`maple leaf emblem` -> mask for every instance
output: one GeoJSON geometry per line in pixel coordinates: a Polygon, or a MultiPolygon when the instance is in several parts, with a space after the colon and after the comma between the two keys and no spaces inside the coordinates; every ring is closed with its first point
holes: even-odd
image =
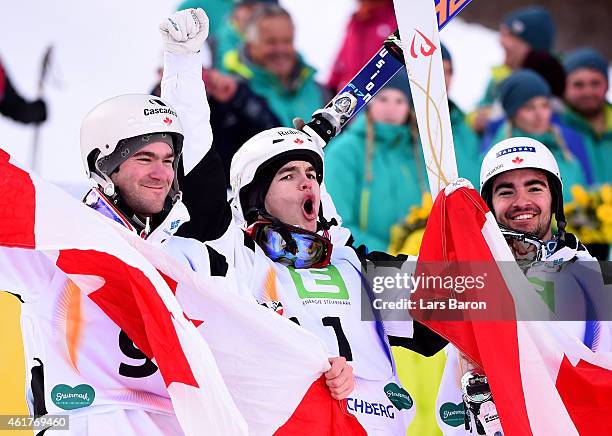
{"type": "Polygon", "coordinates": [[[168,117],[166,117],[163,121],[164,123],[168,125],[172,124],[173,120],[168,117]]]}
{"type": "Polygon", "coordinates": [[[525,160],[523,159],[519,156],[516,157],[516,158],[512,160],[513,163],[518,164],[522,163],[525,160]]]}
{"type": "Polygon", "coordinates": [[[302,139],[298,138],[297,137],[294,141],[294,143],[298,144],[302,144],[304,141],[302,139]]]}

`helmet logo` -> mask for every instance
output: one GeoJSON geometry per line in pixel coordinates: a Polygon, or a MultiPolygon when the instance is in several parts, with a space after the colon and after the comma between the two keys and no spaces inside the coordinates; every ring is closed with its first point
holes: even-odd
{"type": "Polygon", "coordinates": [[[523,159],[519,156],[515,157],[512,161],[513,163],[518,164],[522,163],[525,160],[523,159]]]}
{"type": "Polygon", "coordinates": [[[166,117],[163,121],[164,123],[168,125],[172,124],[173,120],[168,117],[166,117]]]}
{"type": "Polygon", "coordinates": [[[304,141],[302,139],[298,138],[297,137],[294,141],[294,143],[298,144],[302,144],[304,141]]]}
{"type": "Polygon", "coordinates": [[[148,101],[152,104],[157,104],[161,106],[166,107],[166,104],[160,100],[158,99],[151,99],[148,101]]]}

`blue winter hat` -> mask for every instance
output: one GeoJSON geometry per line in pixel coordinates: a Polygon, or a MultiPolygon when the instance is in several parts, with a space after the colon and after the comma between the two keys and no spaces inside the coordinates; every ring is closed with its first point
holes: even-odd
{"type": "Polygon", "coordinates": [[[396,89],[400,91],[405,94],[409,101],[412,106],[412,97],[409,82],[408,76],[405,67],[402,67],[385,85],[382,89],[396,89]]]}
{"type": "Polygon", "coordinates": [[[532,98],[540,96],[550,97],[551,93],[549,85],[540,75],[533,71],[526,69],[522,69],[516,71],[500,84],[500,97],[502,106],[508,118],[512,118],[519,109],[532,98]]]}
{"type": "Polygon", "coordinates": [[[598,70],[606,79],[608,76],[608,61],[598,52],[591,48],[586,47],[584,48],[577,49],[571,52],[564,58],[563,65],[567,75],[571,74],[574,71],[581,68],[588,68],[598,70]]]}
{"type": "Polygon", "coordinates": [[[540,6],[530,6],[512,12],[505,17],[502,23],[506,25],[511,33],[525,41],[533,48],[542,50],[551,51],[553,45],[555,33],[555,26],[552,18],[548,10],[540,6]]]}
{"type": "Polygon", "coordinates": [[[441,43],[440,45],[441,51],[441,55],[443,60],[448,60],[452,65],[452,58],[450,53],[444,44],[441,43]]]}

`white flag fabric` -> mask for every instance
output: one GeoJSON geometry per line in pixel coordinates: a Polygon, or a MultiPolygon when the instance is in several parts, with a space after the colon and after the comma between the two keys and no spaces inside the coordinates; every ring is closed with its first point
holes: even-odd
{"type": "MultiPolygon", "coordinates": [[[[73,199],[59,189],[12,164],[9,155],[0,149],[0,247],[32,250],[43,254],[113,321],[123,330],[140,350],[158,366],[178,420],[185,434],[272,434],[288,422],[306,399],[315,412],[319,406],[329,419],[345,414],[351,426],[354,418],[346,412],[346,403],[333,401],[320,377],[329,367],[327,351],[319,339],[288,320],[228,290],[229,284],[191,271],[166,254],[162,248],[146,241],[73,199]],[[307,394],[316,389],[316,398],[307,394]]],[[[342,434],[342,424],[336,421],[339,430],[332,434],[342,434]]],[[[28,265],[24,265],[23,276],[29,275],[28,265]]],[[[3,276],[0,272],[0,289],[4,289],[3,276]]]]}

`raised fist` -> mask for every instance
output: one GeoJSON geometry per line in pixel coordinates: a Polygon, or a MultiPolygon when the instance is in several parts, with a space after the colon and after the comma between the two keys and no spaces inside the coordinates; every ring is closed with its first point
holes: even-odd
{"type": "Polygon", "coordinates": [[[164,51],[175,53],[195,53],[201,50],[209,32],[209,20],[203,9],[199,8],[195,9],[187,9],[176,12],[166,19],[160,25],[160,30],[164,47],[164,51]]]}

